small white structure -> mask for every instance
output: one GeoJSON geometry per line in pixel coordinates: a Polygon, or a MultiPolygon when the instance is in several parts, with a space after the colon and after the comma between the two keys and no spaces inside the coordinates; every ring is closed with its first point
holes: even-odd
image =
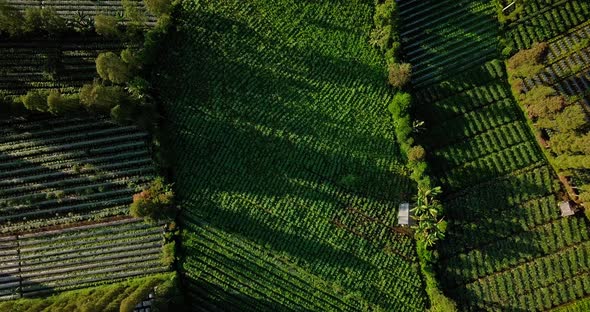
{"type": "Polygon", "coordinates": [[[561,201],[559,205],[561,212],[561,216],[564,217],[574,215],[575,213],[576,212],[574,206],[573,208],[569,201],[561,201]]]}
{"type": "Polygon", "coordinates": [[[510,13],[515,10],[516,5],[516,1],[512,1],[510,4],[503,8],[502,12],[504,15],[508,15],[510,13]]]}
{"type": "Polygon", "coordinates": [[[406,226],[409,225],[410,219],[410,204],[406,202],[404,202],[399,205],[398,214],[398,225],[406,226]]]}

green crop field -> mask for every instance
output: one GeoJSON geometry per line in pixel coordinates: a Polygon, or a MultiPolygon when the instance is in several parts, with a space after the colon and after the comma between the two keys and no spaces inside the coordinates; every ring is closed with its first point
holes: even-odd
{"type": "Polygon", "coordinates": [[[372,25],[373,2],[367,1],[316,3],[291,1],[182,1],[178,30],[166,44],[170,48],[161,64],[161,88],[174,158],[175,184],[182,207],[182,223],[184,227],[182,271],[187,280],[195,309],[219,309],[227,305],[244,310],[275,310],[279,309],[356,311],[369,307],[391,311],[422,311],[426,304],[412,239],[395,231],[398,203],[411,199],[415,191],[400,160],[391,121],[385,109],[393,94],[386,86],[383,60],[367,42],[372,25]]]}
{"type": "MultiPolygon", "coordinates": [[[[586,219],[579,217],[560,218],[557,195],[559,184],[553,171],[548,165],[511,93],[503,62],[493,59],[499,57],[498,45],[490,51],[482,49],[483,37],[494,42],[500,25],[472,28],[468,27],[494,14],[493,1],[479,1],[466,5],[465,1],[458,3],[450,1],[419,1],[425,9],[419,10],[409,1],[400,5],[402,20],[402,31],[408,43],[414,43],[414,37],[437,36],[437,46],[447,47],[435,54],[440,57],[455,55],[454,47],[463,51],[475,51],[464,62],[449,62],[440,79],[417,77],[417,118],[425,121],[427,130],[419,139],[431,153],[430,159],[435,177],[443,187],[450,232],[440,247],[439,275],[443,290],[465,310],[519,311],[546,310],[590,295],[590,233],[586,219]],[[413,27],[417,14],[432,22],[413,27]],[[449,29],[471,30],[467,34],[439,33],[449,29]],[[455,7],[446,13],[436,7],[455,7]],[[471,7],[486,8],[478,11],[471,7]]],[[[409,59],[426,72],[436,71],[441,66],[425,57],[420,59],[410,55],[409,59]]],[[[430,47],[416,42],[425,50],[430,47]]]]}
{"type": "Polygon", "coordinates": [[[590,309],[590,209],[590,109],[590,2],[586,0],[244,0],[0,0],[0,312],[48,312],[245,311],[448,312],[471,311],[542,311],[585,312],[590,309]],[[410,227],[399,225],[398,208],[413,207],[410,227]]]}

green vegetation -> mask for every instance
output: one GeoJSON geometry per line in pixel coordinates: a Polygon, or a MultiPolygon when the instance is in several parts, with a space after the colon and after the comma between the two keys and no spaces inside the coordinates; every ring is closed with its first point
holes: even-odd
{"type": "MultiPolygon", "coordinates": [[[[411,1],[400,3],[400,28],[402,47],[413,68],[415,102],[420,104],[414,110],[416,119],[424,121],[423,129],[414,141],[425,148],[433,182],[441,186],[443,193],[441,200],[448,226],[445,238],[439,242],[434,262],[441,289],[455,301],[459,310],[523,311],[546,310],[587,295],[585,288],[589,233],[585,220],[576,216],[563,219],[559,218],[557,203],[561,190],[551,168],[536,145],[519,108],[512,97],[502,61],[492,59],[500,56],[500,46],[497,40],[499,26],[485,20],[494,13],[493,2],[411,1]]],[[[509,65],[524,74],[539,72],[544,68],[537,63],[543,53],[542,45],[532,52],[519,54],[509,65]]],[[[535,103],[538,112],[543,112],[560,103],[558,98],[553,98],[542,107],[535,103]]],[[[556,93],[537,89],[537,98],[545,98],[556,93]]],[[[425,274],[428,286],[430,274],[425,274]]]]}
{"type": "Polygon", "coordinates": [[[417,191],[404,166],[387,109],[394,96],[387,86],[387,68],[380,54],[367,43],[372,27],[373,1],[351,3],[242,1],[206,2],[182,1],[177,29],[162,46],[170,48],[160,56],[158,85],[168,126],[176,195],[181,207],[182,244],[180,264],[195,308],[207,309],[221,305],[228,309],[271,311],[290,309],[357,311],[368,310],[423,311],[427,304],[412,238],[395,231],[397,206],[403,201],[409,201],[417,191]]]}
{"type": "Polygon", "coordinates": [[[147,277],[134,279],[109,285],[97,286],[84,289],[64,292],[46,298],[30,299],[22,299],[4,302],[0,302],[0,311],[23,312],[61,312],[65,311],[78,312],[107,312],[132,311],[136,304],[145,299],[150,292],[154,292],[154,288],[157,287],[156,294],[158,298],[154,304],[153,311],[183,311],[181,310],[172,310],[172,308],[180,308],[183,299],[178,296],[176,288],[177,278],[174,273],[163,273],[147,277]]]}
{"type": "Polygon", "coordinates": [[[153,223],[159,220],[164,220],[174,218],[175,207],[173,202],[174,194],[170,185],[166,185],[162,177],[157,177],[152,181],[148,187],[133,196],[133,202],[130,206],[130,214],[135,217],[147,219],[146,220],[153,223]]]}

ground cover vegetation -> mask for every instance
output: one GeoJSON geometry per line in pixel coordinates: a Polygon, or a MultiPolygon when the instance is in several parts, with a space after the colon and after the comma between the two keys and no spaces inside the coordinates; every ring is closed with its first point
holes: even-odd
{"type": "Polygon", "coordinates": [[[374,18],[375,4],[371,1],[317,3],[289,1],[274,2],[262,1],[181,1],[176,29],[164,45],[174,50],[163,53],[158,83],[166,119],[177,200],[182,208],[179,220],[183,229],[180,266],[194,309],[231,309],[236,306],[245,311],[268,311],[295,309],[352,311],[367,310],[423,311],[428,305],[413,239],[395,229],[397,205],[410,200],[418,191],[405,165],[406,157],[396,142],[395,128],[387,109],[396,94],[387,85],[387,66],[396,62],[386,63],[379,51],[372,48],[369,41],[382,35],[384,52],[390,50],[395,29],[375,30],[375,21],[386,28],[391,17],[386,6],[374,18]]]}
{"type": "Polygon", "coordinates": [[[495,19],[497,2],[489,1],[407,1],[399,3],[402,49],[414,69],[413,74],[414,118],[423,121],[424,130],[415,140],[424,147],[434,183],[441,185],[443,192],[442,203],[448,224],[446,236],[438,246],[437,276],[445,293],[455,300],[460,310],[522,311],[543,310],[559,307],[587,296],[588,230],[586,219],[578,216],[560,218],[557,202],[562,189],[552,168],[537,145],[520,108],[512,95],[505,67],[501,59],[502,52],[507,53],[505,41],[498,41],[500,25],[495,19]]]}

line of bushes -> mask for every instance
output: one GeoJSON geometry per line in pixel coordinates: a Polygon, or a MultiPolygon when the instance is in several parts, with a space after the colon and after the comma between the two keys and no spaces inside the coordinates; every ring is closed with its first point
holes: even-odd
{"type": "Polygon", "coordinates": [[[411,171],[411,178],[417,183],[418,189],[416,205],[412,210],[418,226],[414,226],[418,258],[420,262],[420,266],[426,282],[426,291],[430,301],[430,311],[456,311],[456,304],[443,294],[436,279],[433,267],[437,260],[437,255],[434,250],[437,242],[443,238],[446,230],[446,222],[443,217],[443,206],[437,198],[441,192],[440,187],[435,187],[428,175],[428,165],[426,161],[426,150],[422,146],[415,144],[414,135],[423,124],[412,119],[412,97],[406,90],[411,78],[411,65],[400,61],[400,40],[398,30],[399,19],[398,15],[397,4],[394,0],[377,1],[374,19],[374,28],[370,37],[370,43],[383,53],[388,69],[388,80],[395,93],[387,108],[391,115],[395,130],[397,140],[402,153],[407,159],[408,166],[411,171]]]}

